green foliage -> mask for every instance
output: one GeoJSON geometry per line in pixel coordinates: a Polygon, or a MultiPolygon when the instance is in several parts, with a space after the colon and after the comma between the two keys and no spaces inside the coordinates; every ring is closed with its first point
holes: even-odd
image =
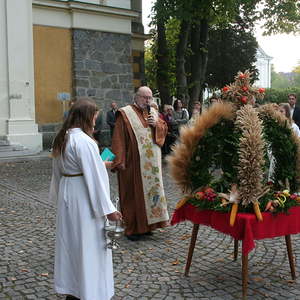
{"type": "Polygon", "coordinates": [[[263,102],[266,103],[277,103],[288,102],[288,100],[287,98],[289,93],[295,93],[297,96],[298,102],[300,98],[300,87],[294,87],[292,88],[280,89],[276,89],[270,88],[272,89],[266,89],[265,94],[265,96],[263,102]]]}
{"type": "MultiPolygon", "coordinates": [[[[231,208],[231,204],[223,205],[222,204],[220,196],[216,198],[215,201],[209,201],[205,199],[200,200],[195,197],[191,197],[187,202],[187,203],[191,204],[201,210],[213,210],[221,212],[226,213],[230,212],[231,208]]],[[[294,206],[298,206],[299,205],[298,201],[287,196],[287,200],[284,204],[284,206],[277,206],[273,213],[275,214],[281,212],[288,213],[289,209],[294,206]]],[[[272,190],[262,197],[259,202],[260,210],[264,212],[269,201],[274,201],[276,198],[276,193],[272,190]]],[[[240,205],[238,211],[241,213],[254,213],[253,205],[244,206],[240,205]]]]}
{"type": "MultiPolygon", "coordinates": [[[[166,21],[166,38],[169,50],[169,67],[166,73],[169,79],[170,85],[169,87],[171,95],[176,95],[176,78],[175,74],[176,70],[176,51],[175,51],[178,40],[179,23],[177,19],[173,18],[166,21]]],[[[157,35],[155,31],[151,30],[152,39],[146,44],[145,51],[145,76],[147,84],[151,89],[157,91],[157,82],[156,78],[157,68],[157,57],[156,59],[157,51],[157,35]]]]}
{"type": "MultiPolygon", "coordinates": [[[[237,170],[238,160],[239,162],[238,149],[239,143],[241,136],[241,132],[236,129],[233,120],[227,120],[223,119],[217,124],[208,129],[197,145],[193,152],[188,172],[191,184],[192,191],[206,191],[208,187],[212,189],[216,196],[213,202],[204,198],[199,199],[197,193],[193,195],[189,198],[188,202],[202,210],[207,209],[211,209],[223,212],[229,212],[231,205],[223,205],[220,198],[216,194],[222,192],[228,194],[233,183],[239,184],[237,170]]],[[[263,137],[272,150],[272,154],[276,160],[273,176],[274,183],[270,186],[270,191],[259,200],[261,210],[265,210],[267,202],[276,200],[277,192],[286,189],[285,183],[287,178],[289,180],[290,190],[293,194],[299,187],[296,181],[296,165],[297,147],[292,138],[292,130],[286,125],[282,125],[267,115],[261,112],[260,117],[263,122],[263,137]]],[[[290,207],[298,204],[296,200],[287,196],[284,205],[280,205],[276,206],[274,212],[287,212],[290,207]]],[[[249,205],[246,207],[239,205],[239,212],[249,212],[253,213],[253,206],[249,205]]],[[[265,151],[266,164],[264,168],[268,170],[269,166],[269,162],[267,158],[267,147],[265,151]]],[[[263,184],[267,185],[267,173],[263,184]]]]}
{"type": "Polygon", "coordinates": [[[210,37],[208,45],[208,52],[209,52],[207,69],[206,74],[206,81],[211,89],[220,88],[233,82],[236,74],[240,71],[250,70],[253,74],[252,80],[257,80],[257,71],[255,67],[256,55],[258,44],[252,32],[244,29],[239,26],[227,25],[226,28],[211,29],[209,33],[210,37]]]}
{"type": "Polygon", "coordinates": [[[264,21],[263,27],[265,28],[265,34],[269,35],[273,34],[282,33],[296,33],[300,31],[300,1],[290,0],[281,1],[279,0],[268,0],[263,2],[261,1],[256,1],[264,6],[257,12],[258,18],[264,21]]]}
{"type": "Polygon", "coordinates": [[[158,90],[157,89],[156,79],[156,75],[157,65],[156,60],[154,56],[155,50],[155,44],[151,43],[147,43],[149,44],[145,46],[144,62],[145,60],[145,78],[148,86],[154,91],[158,90]]]}
{"type": "Polygon", "coordinates": [[[279,89],[294,88],[300,88],[300,66],[294,68],[293,72],[289,73],[284,73],[280,72],[280,73],[275,72],[273,65],[272,64],[271,75],[271,87],[275,89],[279,89]]]}
{"type": "Polygon", "coordinates": [[[237,150],[240,134],[234,127],[234,124],[232,120],[223,120],[209,129],[207,131],[197,146],[192,157],[189,169],[189,173],[192,190],[206,186],[212,186],[220,192],[226,191],[229,189],[231,182],[237,182],[237,171],[236,167],[238,160],[238,155],[237,150]],[[216,177],[216,172],[219,173],[216,177]]]}
{"type": "Polygon", "coordinates": [[[218,207],[219,202],[218,200],[214,201],[200,200],[193,197],[194,198],[189,199],[188,202],[201,210],[216,210],[217,205],[218,207]]]}
{"type": "MultiPolygon", "coordinates": [[[[158,72],[161,95],[175,94],[169,90],[175,86],[182,91],[189,91],[189,97],[193,101],[200,99],[200,91],[205,81],[204,74],[214,74],[211,72],[206,72],[206,58],[210,56],[211,50],[207,50],[206,43],[207,29],[222,26],[229,26],[229,24],[237,24],[246,31],[252,28],[256,21],[261,21],[266,34],[299,32],[300,16],[300,5],[299,1],[291,0],[268,0],[264,1],[260,0],[192,0],[188,1],[184,0],[156,0],[152,11],[153,15],[152,25],[159,26],[159,36],[163,36],[165,32],[162,28],[167,26],[170,20],[175,20],[180,24],[184,23],[188,25],[186,31],[191,40],[198,41],[194,43],[197,47],[192,48],[198,50],[190,55],[191,44],[190,42],[179,47],[178,55],[175,59],[180,58],[176,61],[182,63],[177,65],[177,77],[180,82],[176,82],[175,77],[173,74],[175,51],[179,43],[174,34],[174,43],[169,45],[170,39],[165,46],[165,41],[164,37],[159,39],[160,49],[159,57],[165,57],[164,62],[168,61],[168,66],[162,67],[170,73],[163,72],[163,76],[158,72]],[[188,56],[198,58],[188,62],[188,56]],[[191,65],[196,67],[188,69],[191,65]],[[200,30],[193,30],[198,27],[200,30]],[[204,24],[208,26],[198,26],[204,24]]],[[[246,45],[240,44],[241,59],[237,59],[237,55],[230,50],[226,50],[232,56],[235,66],[240,65],[240,61],[244,61],[243,52],[247,55],[250,48],[246,45]]],[[[221,64],[212,62],[216,68],[228,60],[222,60],[221,64]]],[[[240,70],[244,70],[246,67],[241,66],[240,70]]],[[[230,80],[229,75],[224,82],[230,80]]],[[[150,68],[154,65],[150,63],[149,66],[150,68]]],[[[226,42],[222,46],[228,46],[226,42]]],[[[147,72],[153,72],[153,68],[147,72]]],[[[245,39],[241,37],[241,42],[245,39]]],[[[235,75],[236,70],[232,71],[235,75]]],[[[221,85],[218,79],[218,85],[221,85]]]]}
{"type": "Polygon", "coordinates": [[[263,131],[265,140],[270,143],[272,150],[272,155],[274,156],[276,163],[273,177],[274,181],[274,188],[279,190],[284,188],[285,180],[288,179],[289,181],[291,191],[293,192],[297,190],[296,180],[296,164],[297,146],[293,141],[291,137],[292,133],[291,129],[286,126],[281,126],[276,120],[264,115],[260,117],[262,117],[263,123],[263,131]]]}
{"type": "Polygon", "coordinates": [[[291,82],[285,75],[281,73],[277,73],[273,71],[271,73],[271,87],[277,89],[284,89],[290,86],[291,86],[292,83],[291,82]]]}

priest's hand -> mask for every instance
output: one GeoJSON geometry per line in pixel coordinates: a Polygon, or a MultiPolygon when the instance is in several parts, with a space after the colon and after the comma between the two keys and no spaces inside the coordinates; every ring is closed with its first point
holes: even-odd
{"type": "Polygon", "coordinates": [[[148,125],[153,126],[151,127],[156,127],[157,121],[155,117],[154,117],[151,113],[148,117],[147,121],[148,125]]]}
{"type": "Polygon", "coordinates": [[[104,163],[106,167],[106,168],[111,169],[113,164],[113,162],[111,161],[104,161],[104,163]]]}
{"type": "Polygon", "coordinates": [[[116,211],[112,213],[107,215],[108,220],[111,221],[115,221],[122,220],[122,214],[118,211],[116,211]]]}

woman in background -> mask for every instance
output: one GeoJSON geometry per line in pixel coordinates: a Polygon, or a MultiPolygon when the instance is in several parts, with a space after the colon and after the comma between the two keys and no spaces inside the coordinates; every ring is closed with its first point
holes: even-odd
{"type": "Polygon", "coordinates": [[[50,193],[50,197],[53,201],[57,200],[57,218],[54,281],[56,293],[67,295],[66,299],[98,300],[110,300],[114,293],[112,258],[111,250],[107,249],[104,231],[106,217],[110,220],[121,220],[121,214],[117,211],[110,199],[109,181],[106,169],[111,163],[102,161],[97,144],[92,137],[94,125],[98,114],[98,110],[95,103],[87,99],[75,101],[61,129],[54,140],[53,149],[53,172],[50,193]]]}
{"type": "Polygon", "coordinates": [[[300,132],[299,128],[292,119],[291,116],[290,109],[290,105],[287,103],[280,103],[279,106],[279,111],[284,115],[285,115],[295,134],[299,137],[300,137],[300,132]]]}
{"type": "Polygon", "coordinates": [[[188,120],[189,122],[189,117],[188,113],[186,109],[183,109],[183,106],[181,100],[177,99],[174,103],[173,105],[174,109],[173,114],[173,118],[172,122],[170,122],[172,129],[172,134],[173,134],[178,137],[179,136],[179,132],[180,126],[187,124],[188,120]]]}

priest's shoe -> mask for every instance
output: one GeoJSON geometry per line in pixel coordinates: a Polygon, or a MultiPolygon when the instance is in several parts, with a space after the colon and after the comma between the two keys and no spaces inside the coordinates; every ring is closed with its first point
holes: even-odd
{"type": "Polygon", "coordinates": [[[131,241],[136,241],[140,240],[141,236],[136,234],[131,234],[133,235],[126,235],[127,239],[131,241]]]}
{"type": "Polygon", "coordinates": [[[150,231],[145,233],[142,235],[151,236],[153,235],[153,233],[154,232],[150,231]]]}
{"type": "Polygon", "coordinates": [[[80,300],[80,299],[75,297],[71,295],[67,295],[66,298],[66,300],[80,300]]]}

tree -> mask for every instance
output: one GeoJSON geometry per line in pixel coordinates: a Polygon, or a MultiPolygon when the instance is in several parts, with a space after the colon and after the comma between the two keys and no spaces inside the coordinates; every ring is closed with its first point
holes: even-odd
{"type": "Polygon", "coordinates": [[[208,63],[206,73],[206,81],[210,89],[219,89],[228,84],[234,81],[234,76],[240,71],[250,70],[253,74],[252,80],[255,81],[257,78],[257,70],[255,67],[256,55],[258,44],[252,32],[244,29],[238,25],[233,25],[229,24],[226,28],[212,29],[209,32],[210,39],[208,45],[208,54],[209,52],[208,63]]]}
{"type": "Polygon", "coordinates": [[[296,87],[300,88],[300,61],[298,61],[298,65],[293,69],[293,75],[294,73],[293,80],[293,86],[296,87]]]}
{"type": "Polygon", "coordinates": [[[144,55],[145,63],[145,77],[147,84],[153,91],[157,91],[156,76],[157,69],[157,65],[155,57],[156,50],[155,33],[154,31],[151,31],[152,37],[151,42],[148,42],[145,47],[145,57],[144,55]]]}
{"type": "Polygon", "coordinates": [[[291,86],[291,82],[290,81],[283,73],[279,73],[275,72],[273,63],[271,66],[271,85],[272,89],[283,89],[287,88],[291,86]]]}
{"type": "MultiPolygon", "coordinates": [[[[157,29],[157,40],[158,44],[157,55],[158,60],[164,56],[169,54],[166,48],[165,26],[170,19],[178,19],[179,25],[178,42],[176,48],[176,84],[177,94],[189,101],[189,107],[193,106],[193,102],[199,99],[206,72],[208,52],[207,46],[209,29],[213,27],[228,24],[238,23],[245,28],[251,28],[256,20],[263,20],[266,34],[286,32],[286,33],[299,31],[300,17],[299,9],[300,5],[297,1],[293,0],[279,1],[281,0],[250,0],[246,1],[242,0],[157,0],[153,8],[154,14],[153,24],[155,24],[157,29]],[[188,54],[191,58],[192,64],[187,62],[188,54]]],[[[168,102],[166,90],[170,88],[170,84],[164,71],[168,69],[167,63],[168,59],[164,58],[162,62],[164,67],[159,66],[158,77],[158,81],[162,88],[158,86],[163,103],[168,102]],[[163,85],[161,80],[165,81],[163,85]]]]}

